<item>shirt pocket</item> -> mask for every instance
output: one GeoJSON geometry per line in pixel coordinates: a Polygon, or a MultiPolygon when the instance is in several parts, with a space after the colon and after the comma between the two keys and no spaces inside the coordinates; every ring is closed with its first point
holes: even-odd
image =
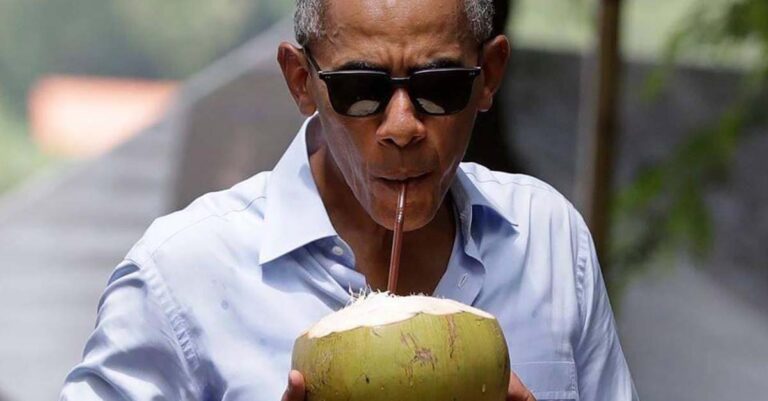
{"type": "Polygon", "coordinates": [[[534,362],[512,363],[511,366],[512,371],[517,374],[524,384],[534,395],[538,401],[549,400],[579,400],[575,364],[569,361],[546,361],[544,362],[534,362]]]}

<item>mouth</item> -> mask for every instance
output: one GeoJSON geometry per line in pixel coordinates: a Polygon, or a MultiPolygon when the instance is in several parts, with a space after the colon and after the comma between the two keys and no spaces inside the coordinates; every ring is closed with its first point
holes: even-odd
{"type": "Polygon", "coordinates": [[[384,175],[376,176],[375,179],[384,183],[391,185],[400,185],[404,183],[411,184],[416,184],[422,181],[429,176],[429,172],[417,172],[415,173],[405,173],[389,175],[384,175]]]}

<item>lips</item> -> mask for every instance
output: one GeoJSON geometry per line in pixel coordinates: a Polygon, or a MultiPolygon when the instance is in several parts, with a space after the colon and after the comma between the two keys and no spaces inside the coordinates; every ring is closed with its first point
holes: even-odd
{"type": "Polygon", "coordinates": [[[399,192],[403,183],[406,183],[411,190],[416,190],[421,187],[423,183],[426,183],[431,175],[430,173],[421,173],[417,174],[396,174],[392,175],[375,177],[374,182],[378,183],[385,191],[393,196],[399,192]]]}
{"type": "Polygon", "coordinates": [[[399,182],[417,180],[426,176],[429,172],[415,172],[411,173],[405,172],[407,173],[383,174],[376,176],[376,178],[388,181],[394,181],[399,182]]]}

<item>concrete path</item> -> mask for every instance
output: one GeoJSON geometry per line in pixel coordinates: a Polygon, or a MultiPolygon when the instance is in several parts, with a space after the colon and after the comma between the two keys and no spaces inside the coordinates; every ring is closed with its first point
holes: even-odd
{"type": "Polygon", "coordinates": [[[79,361],[85,341],[94,324],[97,303],[110,272],[155,217],[162,213],[167,202],[165,189],[171,182],[174,160],[172,139],[166,129],[151,130],[106,157],[50,174],[7,198],[0,205],[0,397],[12,401],[54,400],[69,369],[79,361]]]}
{"type": "Polygon", "coordinates": [[[687,264],[683,264],[671,272],[642,278],[631,284],[622,307],[619,325],[623,346],[641,399],[649,401],[684,400],[698,401],[743,400],[768,400],[768,317],[758,308],[722,286],[718,279],[687,264]]]}

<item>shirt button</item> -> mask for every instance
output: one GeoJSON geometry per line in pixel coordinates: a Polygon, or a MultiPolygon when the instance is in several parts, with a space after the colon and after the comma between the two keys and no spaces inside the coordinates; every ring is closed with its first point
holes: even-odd
{"type": "Polygon", "coordinates": [[[467,275],[466,273],[462,275],[458,283],[458,288],[463,288],[463,287],[466,283],[468,279],[468,273],[467,275]]]}
{"type": "Polygon", "coordinates": [[[332,253],[337,256],[341,256],[344,254],[344,250],[339,246],[334,246],[332,249],[332,253]]]}

